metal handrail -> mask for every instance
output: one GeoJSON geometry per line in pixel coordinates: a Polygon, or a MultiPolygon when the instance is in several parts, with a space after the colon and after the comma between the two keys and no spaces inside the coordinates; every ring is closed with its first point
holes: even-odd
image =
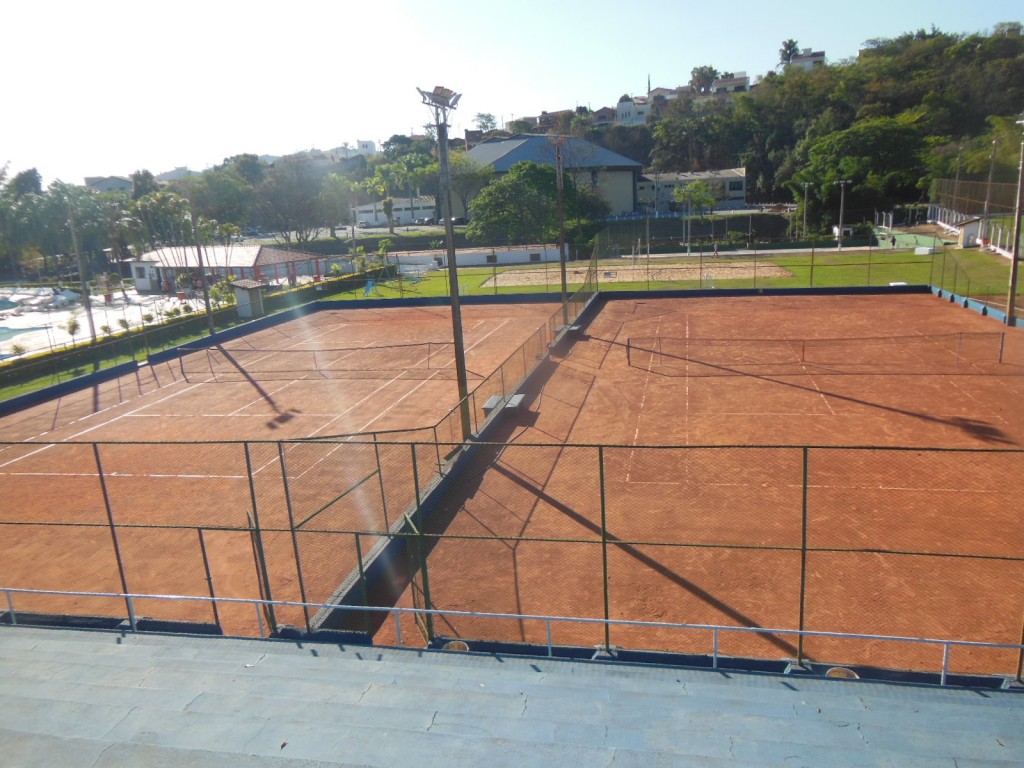
{"type": "MultiPolygon", "coordinates": [[[[6,597],[11,624],[17,626],[17,616],[13,598],[14,594],[29,594],[122,599],[128,607],[129,623],[132,632],[138,632],[133,601],[141,599],[165,600],[175,602],[210,602],[252,605],[256,613],[260,637],[267,637],[261,608],[269,606],[384,613],[393,615],[398,646],[404,647],[400,619],[403,614],[428,616],[458,616],[519,621],[540,621],[545,623],[547,656],[553,658],[552,624],[557,623],[573,623],[705,631],[712,632],[712,669],[719,667],[719,635],[724,632],[896,642],[940,646],[942,650],[940,685],[947,685],[951,652],[954,647],[1014,650],[1024,655],[1024,644],[1018,644],[870,634],[720,625],[577,617],[535,614],[517,614],[492,612],[353,605],[244,598],[109,592],[88,592],[15,588],[0,588],[6,597]]],[[[1019,665],[1015,680],[1021,681],[1019,665]]]]}

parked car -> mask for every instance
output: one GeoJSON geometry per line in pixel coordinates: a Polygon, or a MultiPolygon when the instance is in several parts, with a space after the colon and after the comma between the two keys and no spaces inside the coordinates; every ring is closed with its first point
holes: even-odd
{"type": "Polygon", "coordinates": [[[370,225],[371,226],[369,222],[365,220],[361,220],[356,224],[360,228],[370,228],[370,225]]]}
{"type": "Polygon", "coordinates": [[[434,218],[425,217],[427,218],[422,218],[416,219],[415,223],[418,225],[433,225],[436,223],[434,218]]]}

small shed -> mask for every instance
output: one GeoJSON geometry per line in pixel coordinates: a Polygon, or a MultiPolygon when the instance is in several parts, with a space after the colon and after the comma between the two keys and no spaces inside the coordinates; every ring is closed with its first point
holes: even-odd
{"type": "Polygon", "coordinates": [[[976,217],[961,221],[956,224],[957,233],[958,247],[963,248],[978,246],[981,232],[981,217],[976,217]]]}
{"type": "Polygon", "coordinates": [[[262,284],[256,280],[246,279],[236,279],[231,284],[235,297],[239,317],[246,318],[264,315],[262,299],[262,284]]]}

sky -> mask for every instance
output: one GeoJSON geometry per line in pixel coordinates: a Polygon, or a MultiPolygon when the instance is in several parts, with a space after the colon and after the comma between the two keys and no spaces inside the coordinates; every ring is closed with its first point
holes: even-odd
{"type": "Polygon", "coordinates": [[[650,86],[676,87],[688,82],[692,68],[709,64],[719,70],[762,75],[777,65],[782,40],[795,39],[801,47],[825,52],[830,64],[854,58],[865,41],[935,27],[950,33],[988,32],[999,21],[1024,21],[1020,0],[988,0],[976,3],[948,0],[862,0],[858,2],[733,0],[723,4],[682,0],[560,0],[473,4],[460,0],[287,0],[280,2],[221,0],[154,2],[143,0],[35,0],[0,4],[0,60],[4,74],[0,91],[0,163],[11,175],[36,167],[45,186],[58,179],[80,185],[86,176],[126,176],[142,168],[157,174],[184,166],[199,172],[237,154],[282,155],[310,149],[326,150],[367,139],[379,144],[396,134],[420,133],[433,117],[416,91],[443,85],[463,95],[450,121],[452,137],[474,128],[476,114],[491,113],[498,123],[568,108],[614,106],[621,94],[644,95],[650,86]]]}

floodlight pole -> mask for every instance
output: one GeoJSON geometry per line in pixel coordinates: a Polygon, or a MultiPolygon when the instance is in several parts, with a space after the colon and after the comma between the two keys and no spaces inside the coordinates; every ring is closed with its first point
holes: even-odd
{"type": "Polygon", "coordinates": [[[448,140],[448,113],[456,108],[460,95],[441,86],[436,86],[431,93],[418,89],[424,103],[433,112],[437,131],[439,154],[439,177],[446,236],[450,300],[453,329],[453,341],[462,431],[462,440],[468,440],[472,435],[472,426],[470,417],[467,376],[457,269],[451,208],[451,185],[448,140]]]}
{"type": "Polygon", "coordinates": [[[841,197],[839,217],[838,236],[838,250],[842,251],[845,196],[845,189],[848,184],[851,183],[850,180],[842,180],[834,182],[834,184],[839,185],[841,190],[841,197]]]}
{"type": "Polygon", "coordinates": [[[559,252],[561,287],[561,295],[563,322],[563,327],[569,324],[568,305],[565,225],[564,204],[564,159],[562,151],[562,144],[565,137],[560,137],[555,141],[556,159],[557,200],[559,224],[559,252]]]}
{"type": "Polygon", "coordinates": [[[807,207],[809,182],[803,182],[804,193],[803,220],[803,229],[802,234],[805,239],[807,236],[807,207]]]}
{"type": "Polygon", "coordinates": [[[991,240],[989,217],[994,168],[996,151],[998,143],[998,139],[992,141],[992,148],[990,156],[990,166],[986,190],[986,196],[981,226],[981,235],[982,240],[991,240]]]}
{"type": "MultiPolygon", "coordinates": [[[[1011,267],[1006,312],[1006,325],[1016,326],[1015,306],[1019,267],[1022,207],[1024,203],[1024,139],[1021,143],[1020,161],[1018,168],[1018,186],[1015,206],[1014,221],[1014,231],[1011,246],[1011,267]]],[[[1018,125],[1024,127],[1024,119],[1016,121],[1018,125]]]]}

